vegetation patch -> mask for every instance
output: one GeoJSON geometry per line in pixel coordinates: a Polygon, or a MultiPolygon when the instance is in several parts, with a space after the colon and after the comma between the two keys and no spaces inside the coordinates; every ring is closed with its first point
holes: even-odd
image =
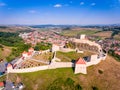
{"type": "Polygon", "coordinates": [[[72,52],[66,52],[68,53],[58,51],[56,54],[56,57],[61,59],[61,61],[66,62],[71,62],[72,60],[76,60],[81,57],[89,56],[93,54],[92,52],[88,52],[86,51],[83,53],[78,53],[74,51],[72,52]]]}
{"type": "Polygon", "coordinates": [[[51,48],[52,46],[52,44],[48,43],[40,42],[42,43],[37,43],[37,45],[33,48],[38,51],[41,50],[47,50],[51,48]]]}
{"type": "MultiPolygon", "coordinates": [[[[10,55],[9,54],[6,54],[10,56],[8,56],[6,58],[8,62],[9,62],[15,58],[21,55],[22,52],[28,50],[29,47],[30,49],[31,45],[29,44],[24,44],[24,41],[22,40],[23,39],[18,36],[20,34],[16,33],[4,32],[0,32],[0,44],[13,48],[10,50],[12,50],[10,55]]],[[[5,48],[4,50],[6,50],[5,48]]],[[[6,53],[8,53],[7,51],[6,53]]]]}
{"type": "Polygon", "coordinates": [[[103,74],[103,71],[102,70],[98,70],[99,74],[103,74]]]}
{"type": "Polygon", "coordinates": [[[91,35],[96,33],[100,31],[101,30],[86,30],[82,29],[84,30],[66,30],[61,33],[61,35],[68,36],[77,36],[78,34],[82,34],[91,35]]]}
{"type": "Polygon", "coordinates": [[[58,78],[52,82],[47,88],[47,90],[82,90],[82,87],[78,84],[76,85],[74,80],[70,78],[68,78],[65,80],[62,79],[62,78],[58,78]]]}
{"type": "Polygon", "coordinates": [[[93,86],[92,89],[93,90],[99,90],[97,87],[93,86]]]}

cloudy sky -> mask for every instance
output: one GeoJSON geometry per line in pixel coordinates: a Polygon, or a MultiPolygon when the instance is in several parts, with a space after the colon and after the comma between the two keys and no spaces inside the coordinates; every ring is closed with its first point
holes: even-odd
{"type": "Polygon", "coordinates": [[[116,24],[120,23],[120,0],[0,0],[0,24],[77,24],[81,25],[92,24],[116,24]]]}

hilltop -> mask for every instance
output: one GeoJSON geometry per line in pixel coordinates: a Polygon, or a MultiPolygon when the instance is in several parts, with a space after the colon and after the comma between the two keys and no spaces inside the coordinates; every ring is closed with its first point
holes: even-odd
{"type": "MultiPolygon", "coordinates": [[[[113,59],[112,57],[108,56],[106,60],[101,62],[100,64],[94,66],[88,67],[88,74],[86,75],[80,74],[74,75],[73,70],[69,68],[57,69],[41,71],[32,73],[16,74],[9,74],[9,79],[16,82],[16,78],[18,77],[23,81],[26,86],[24,90],[50,90],[52,89],[48,88],[51,84],[54,87],[58,87],[58,89],[56,90],[61,90],[60,87],[65,87],[67,86],[63,86],[65,85],[60,83],[65,83],[65,81],[67,78],[71,78],[74,82],[75,85],[79,84],[83,89],[84,90],[93,90],[93,88],[98,88],[98,90],[118,90],[120,89],[119,85],[120,71],[119,73],[120,67],[120,63],[113,59]],[[60,78],[61,82],[56,84],[54,82],[58,81],[58,83],[60,78]]],[[[68,84],[69,90],[72,90],[69,85],[68,84]]],[[[82,89],[77,89],[80,90],[82,89]]],[[[63,88],[62,90],[64,90],[63,88]]]]}

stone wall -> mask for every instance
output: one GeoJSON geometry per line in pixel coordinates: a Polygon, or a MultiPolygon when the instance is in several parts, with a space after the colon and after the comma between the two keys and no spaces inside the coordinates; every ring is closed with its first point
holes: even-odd
{"type": "Polygon", "coordinates": [[[101,49],[102,49],[100,45],[94,42],[87,40],[85,40],[77,39],[74,38],[69,41],[70,45],[73,45],[75,47],[69,47],[74,49],[77,48],[81,50],[85,50],[97,52],[97,53],[101,51],[101,49]]]}
{"type": "Polygon", "coordinates": [[[60,51],[62,52],[66,52],[77,51],[75,49],[65,48],[60,48],[59,52],[60,51]]]}
{"type": "Polygon", "coordinates": [[[29,68],[21,69],[11,69],[9,70],[8,68],[7,73],[23,73],[34,72],[42,70],[44,70],[48,69],[49,65],[45,65],[47,66],[41,66],[29,68]]]}
{"type": "Polygon", "coordinates": [[[75,66],[74,63],[70,62],[52,62],[49,67],[49,69],[59,68],[63,68],[74,67],[75,66]]]}
{"type": "Polygon", "coordinates": [[[50,69],[63,68],[74,67],[74,63],[70,62],[54,62],[49,65],[41,66],[29,68],[21,69],[9,69],[8,68],[7,73],[22,73],[35,72],[37,71],[50,69]]]}

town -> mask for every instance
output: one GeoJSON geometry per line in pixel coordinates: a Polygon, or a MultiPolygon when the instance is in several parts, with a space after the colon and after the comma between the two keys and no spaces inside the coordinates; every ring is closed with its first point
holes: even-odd
{"type": "MultiPolygon", "coordinates": [[[[44,30],[37,28],[29,28],[34,30],[33,31],[29,30],[26,31],[26,27],[24,33],[23,31],[18,33],[6,33],[2,32],[1,35],[3,35],[3,39],[2,44],[8,45],[12,45],[13,44],[8,43],[12,41],[6,42],[4,41],[7,40],[6,34],[11,37],[14,42],[13,46],[19,49],[12,48],[12,54],[10,55],[15,55],[14,57],[12,56],[12,58],[7,58],[11,60],[9,61],[5,60],[1,58],[0,68],[1,76],[1,77],[5,76],[7,80],[2,80],[1,83],[0,81],[1,85],[0,87],[5,89],[3,90],[5,90],[9,88],[10,90],[15,89],[16,89],[20,90],[28,87],[26,85],[23,81],[25,80],[21,80],[20,77],[16,76],[15,80],[10,79],[12,78],[11,74],[17,74],[32,73],[44,71],[48,70],[53,71],[57,69],[72,68],[73,71],[70,72],[74,74],[75,75],[79,75],[83,74],[86,75],[90,73],[88,68],[92,66],[99,66],[101,63],[106,62],[109,55],[113,56],[115,59],[119,61],[120,54],[119,56],[120,49],[119,44],[120,46],[120,41],[116,39],[112,38],[108,38],[100,39],[92,34],[93,35],[87,35],[88,30],[82,28],[84,30],[84,34],[76,34],[72,36],[66,36],[72,33],[71,32],[81,32],[81,28],[77,27],[75,25],[75,29],[74,27],[71,28],[73,29],[65,30],[69,28],[57,27],[58,28],[51,27],[44,30]],[[67,32],[69,34],[64,34],[64,32],[66,33],[67,32]],[[19,40],[18,42],[15,41],[19,40]],[[18,40],[13,40],[16,39],[18,40]]],[[[106,31],[100,31],[93,28],[93,32],[91,28],[90,28],[86,28],[93,33],[94,32],[95,34],[100,32],[101,33],[106,31]]],[[[1,50],[5,51],[4,50],[5,46],[1,45],[1,50]]],[[[104,72],[102,70],[98,70],[99,74],[104,72]]]]}

